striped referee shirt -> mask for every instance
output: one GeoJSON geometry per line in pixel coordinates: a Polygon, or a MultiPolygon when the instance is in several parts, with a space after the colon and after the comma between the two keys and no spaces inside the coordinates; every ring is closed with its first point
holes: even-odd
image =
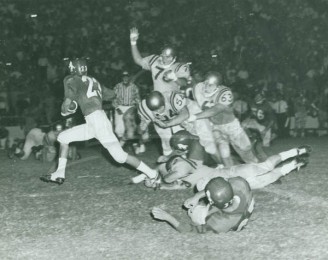
{"type": "Polygon", "coordinates": [[[125,85],[121,82],[114,87],[114,91],[116,96],[114,100],[113,101],[113,106],[116,107],[121,105],[122,106],[132,106],[136,105],[140,103],[140,97],[138,88],[134,83],[130,83],[127,85],[125,85]]]}

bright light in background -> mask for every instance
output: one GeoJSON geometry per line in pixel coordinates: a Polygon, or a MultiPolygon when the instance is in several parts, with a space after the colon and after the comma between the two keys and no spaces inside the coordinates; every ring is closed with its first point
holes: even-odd
{"type": "Polygon", "coordinates": [[[37,14],[31,14],[30,17],[32,18],[36,18],[37,16],[37,14]]]}

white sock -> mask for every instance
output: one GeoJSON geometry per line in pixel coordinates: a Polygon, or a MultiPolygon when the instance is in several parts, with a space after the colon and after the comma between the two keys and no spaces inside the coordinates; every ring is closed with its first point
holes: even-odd
{"type": "Polygon", "coordinates": [[[56,177],[60,177],[64,178],[65,176],[65,170],[67,162],[67,158],[59,158],[58,165],[58,167],[56,171],[56,177]]]}
{"type": "Polygon", "coordinates": [[[286,164],[285,164],[280,168],[281,174],[285,176],[286,175],[295,169],[296,169],[297,162],[298,161],[294,160],[290,162],[286,164]]]}
{"type": "Polygon", "coordinates": [[[150,179],[152,179],[158,176],[156,175],[158,174],[156,170],[152,169],[144,163],[142,161],[139,166],[138,165],[137,170],[141,171],[142,172],[147,175],[150,179]]]}
{"type": "Polygon", "coordinates": [[[291,150],[279,153],[279,157],[280,156],[282,161],[285,161],[286,159],[294,157],[298,155],[298,151],[295,147],[294,149],[291,149],[291,150]]]}

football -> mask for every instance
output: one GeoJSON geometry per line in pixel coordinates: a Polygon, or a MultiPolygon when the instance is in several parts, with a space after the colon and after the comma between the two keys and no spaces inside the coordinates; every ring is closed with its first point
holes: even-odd
{"type": "Polygon", "coordinates": [[[75,112],[77,110],[78,106],[77,102],[73,100],[70,104],[68,110],[70,112],[75,112]]]}

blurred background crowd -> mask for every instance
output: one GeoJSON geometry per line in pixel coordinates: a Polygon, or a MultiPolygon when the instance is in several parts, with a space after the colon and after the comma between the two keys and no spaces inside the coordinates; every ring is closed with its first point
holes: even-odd
{"type": "MultiPolygon", "coordinates": [[[[286,101],[288,107],[285,112],[291,117],[300,111],[318,119],[318,128],[327,128],[328,93],[327,74],[328,58],[327,50],[328,36],[325,31],[328,26],[328,2],[324,0],[311,1],[303,0],[228,0],[129,0],[112,1],[108,0],[29,0],[4,0],[0,7],[0,18],[2,26],[0,41],[0,115],[21,117],[33,127],[42,124],[50,124],[59,118],[63,92],[62,80],[67,73],[65,58],[89,57],[90,74],[99,80],[105,90],[111,90],[121,79],[122,70],[126,70],[133,74],[138,73],[139,68],[134,64],[131,55],[129,37],[129,28],[136,26],[140,33],[139,48],[143,55],[158,53],[165,43],[173,44],[178,49],[178,60],[190,63],[192,75],[190,81],[191,85],[202,80],[205,73],[210,70],[220,71],[225,77],[225,84],[234,90],[236,99],[248,102],[254,97],[254,93],[261,92],[272,105],[278,115],[280,112],[274,103],[281,100],[286,101]]],[[[140,73],[137,82],[142,97],[153,87],[149,72],[140,73]]],[[[110,100],[111,96],[104,98],[110,100]]]]}

